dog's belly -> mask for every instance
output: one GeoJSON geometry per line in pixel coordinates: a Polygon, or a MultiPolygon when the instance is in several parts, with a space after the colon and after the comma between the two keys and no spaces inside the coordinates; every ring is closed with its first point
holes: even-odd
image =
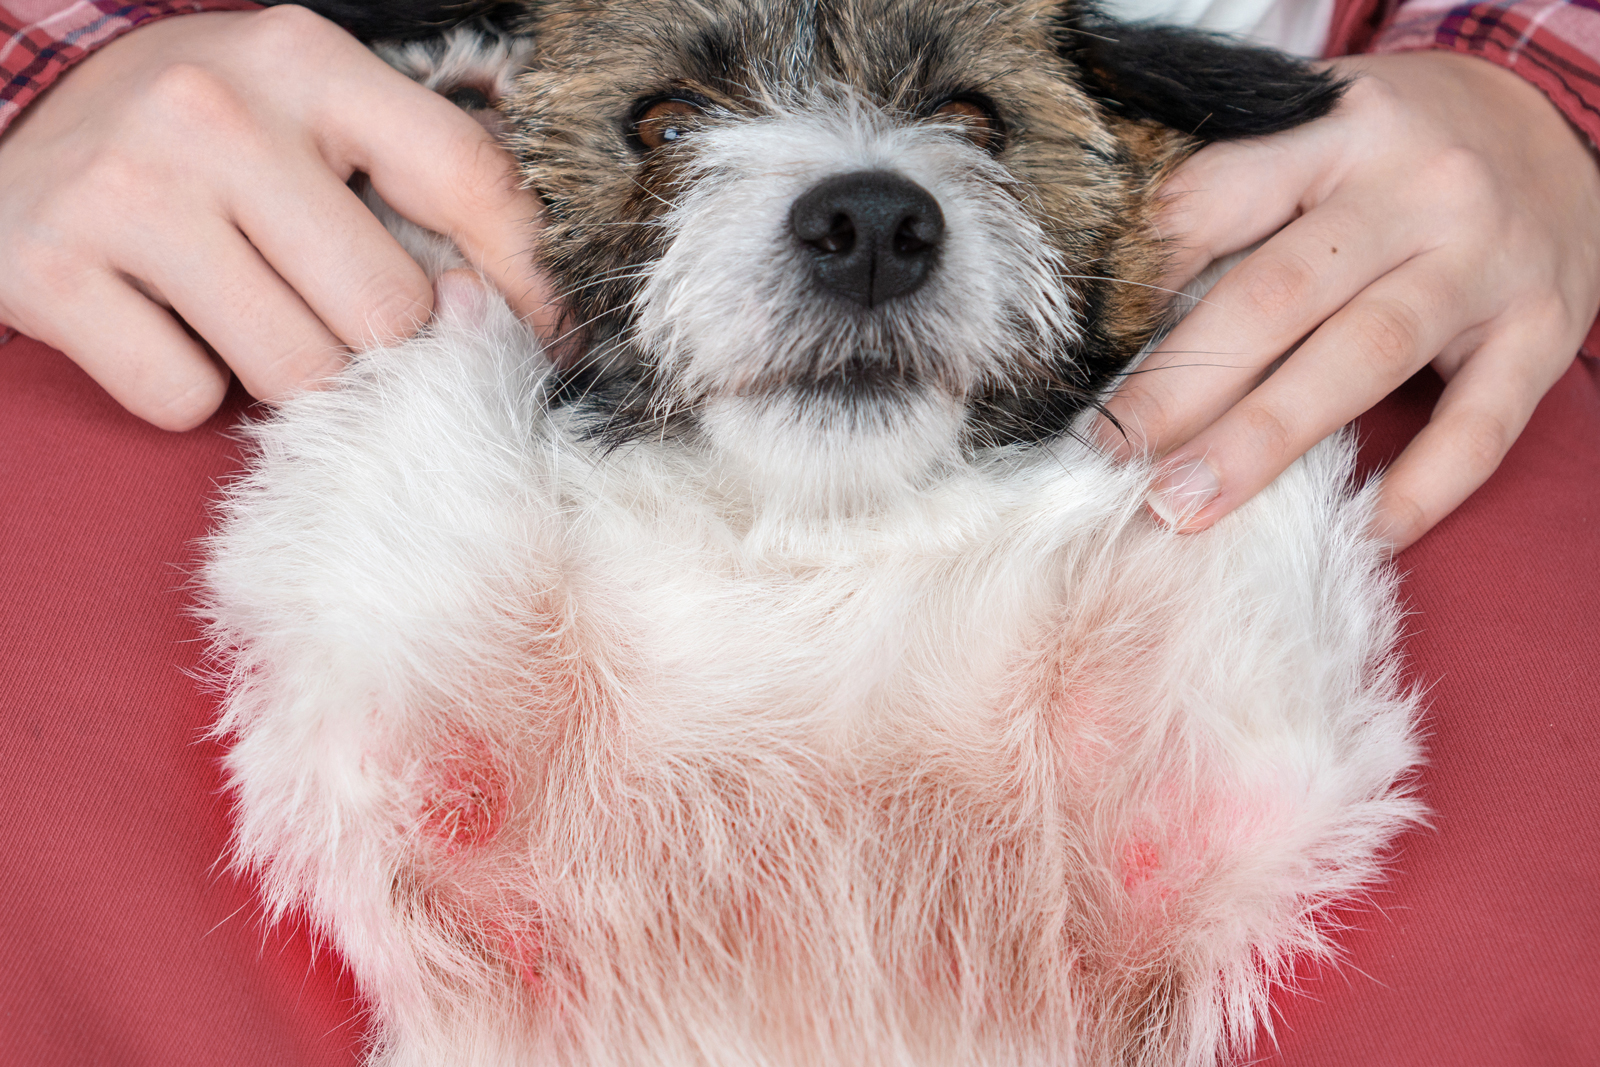
{"type": "MultiPolygon", "coordinates": [[[[1086,634],[1050,617],[1008,647],[1005,663],[932,700],[905,653],[939,626],[868,646],[868,656],[888,656],[873,685],[848,686],[813,665],[797,679],[743,653],[753,631],[784,640],[772,612],[747,602],[738,629],[702,610],[692,644],[726,659],[653,655],[652,642],[622,636],[549,656],[551,691],[504,706],[503,730],[426,744],[404,761],[423,843],[403,864],[410,907],[483,962],[488,980],[521,992],[531,1044],[557,1033],[571,1044],[546,1055],[581,1062],[636,1063],[644,1049],[668,1063],[1053,1063],[1052,1051],[1074,1046],[1088,1063],[1177,1025],[1196,978],[1191,957],[1237,957],[1278,909],[1303,903],[1281,888],[1307,858],[1283,839],[1327,840],[1326,816],[1282,786],[1283,764],[1257,764],[1203,729],[1167,721],[1109,664],[1127,651],[1117,633],[1152,635],[1147,619],[1099,616],[1086,634]]],[[[957,666],[975,658],[941,644],[957,666]]],[[[1146,667],[1167,650],[1143,648],[1146,667]]],[[[573,614],[593,618],[579,594],[573,614]]]]}
{"type": "Polygon", "coordinates": [[[1141,515],[1141,473],[1112,467],[1070,444],[990,459],[873,518],[773,524],[691,484],[693,460],[647,449],[600,454],[571,442],[530,399],[540,367],[509,323],[495,320],[363,360],[338,392],[304,397],[260,432],[264,453],[215,544],[208,579],[218,633],[239,664],[227,710],[242,862],[258,866],[274,906],[307,905],[354,965],[380,1019],[380,1060],[398,1064],[962,1064],[1203,1062],[1254,1027],[1269,973],[1319,944],[1314,912],[1374,878],[1381,844],[1414,812],[1398,784],[1415,757],[1409,702],[1386,659],[1398,614],[1343,483],[1344,446],[1327,444],[1210,536],[1175,538],[1141,515]]]}

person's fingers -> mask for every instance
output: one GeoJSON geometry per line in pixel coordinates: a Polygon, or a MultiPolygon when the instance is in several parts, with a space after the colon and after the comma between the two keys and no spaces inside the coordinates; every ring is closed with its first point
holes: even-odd
{"type": "Polygon", "coordinates": [[[129,273],[146,281],[228,364],[251,395],[263,400],[277,399],[336,372],[344,363],[341,343],[291,288],[276,274],[244,236],[222,218],[211,218],[182,240],[150,246],[144,253],[130,252],[122,261],[129,273]]]}
{"type": "Polygon", "coordinates": [[[521,187],[513,160],[477,121],[448,101],[391,71],[393,78],[364,78],[351,84],[349,95],[327,120],[343,129],[342,149],[353,167],[367,173],[379,195],[406,219],[452,238],[469,262],[504,294],[514,309],[548,334],[559,318],[550,290],[531,255],[533,235],[542,213],[536,199],[521,187]]]}
{"type": "Polygon", "coordinates": [[[355,350],[408,337],[427,321],[431,310],[432,291],[425,273],[348,186],[336,180],[318,158],[281,161],[270,172],[252,171],[230,195],[227,210],[256,249],[341,342],[355,350]]]}
{"type": "Polygon", "coordinates": [[[226,394],[229,376],[170,316],[116,274],[92,269],[78,278],[68,298],[35,311],[48,328],[29,327],[29,333],[66,354],[130,413],[161,428],[180,432],[198,425],[216,411],[226,394]]]}
{"type": "MultiPolygon", "coordinates": [[[[1528,343],[1523,335],[1500,335],[1481,348],[1448,383],[1428,422],[1383,475],[1373,530],[1397,552],[1409,546],[1463,502],[1492,475],[1526,425],[1542,396],[1565,368],[1567,361],[1549,362],[1546,373],[1529,377],[1528,343]]],[[[1532,343],[1552,343],[1547,337],[1532,343]]]]}
{"type": "Polygon", "coordinates": [[[417,185],[432,184],[433,192],[426,201],[395,203],[374,173],[374,186],[400,213],[426,227],[451,236],[465,258],[503,294],[514,309],[546,337],[554,335],[560,315],[550,286],[536,266],[531,247],[542,212],[534,196],[522,189],[512,161],[471,118],[458,111],[475,133],[458,147],[461,154],[448,172],[417,175],[417,185]]]}
{"type": "Polygon", "coordinates": [[[1096,428],[1097,437],[1112,453],[1125,457],[1142,453],[1162,455],[1196,436],[1253,389],[1271,364],[1369,285],[1406,261],[1416,248],[1416,238],[1393,227],[1375,226],[1361,196],[1340,197],[1290,225],[1231,270],[1126,381],[1107,405],[1108,416],[1096,428]]]}
{"type": "Polygon", "coordinates": [[[1475,287],[1434,256],[1422,256],[1377,281],[1321,326],[1278,371],[1166,459],[1168,470],[1152,487],[1150,506],[1165,522],[1186,530],[1202,530],[1258,492],[1310,447],[1381,399],[1434,357],[1450,340],[1475,325],[1475,287]]]}
{"type": "MultiPolygon", "coordinates": [[[[542,208],[531,194],[521,189],[513,168],[503,170],[499,159],[493,158],[480,168],[481,187],[489,191],[481,210],[465,199],[456,206],[456,221],[450,232],[464,256],[502,292],[518,314],[530,322],[543,338],[556,338],[561,329],[562,309],[544,273],[538,269],[532,252],[535,231],[542,217],[542,208]]],[[[494,157],[502,156],[498,147],[490,146],[494,157]]],[[[480,157],[492,155],[488,149],[479,152],[480,157]]]]}
{"type": "Polygon", "coordinates": [[[1327,158],[1334,143],[1317,132],[1299,129],[1269,138],[1211,144],[1180,165],[1159,191],[1163,205],[1156,222],[1159,234],[1170,238],[1167,247],[1169,258],[1161,284],[1173,290],[1188,285],[1209,263],[1250,247],[1273,234],[1301,213],[1309,193],[1320,188],[1331,166],[1327,158]]]}
{"type": "MultiPolygon", "coordinates": [[[[253,60],[276,55],[283,64],[315,67],[320,75],[313,84],[284,86],[283,105],[312,135],[314,146],[341,180],[361,170],[386,202],[408,220],[453,239],[469,262],[499,288],[517,311],[538,324],[555,322],[556,311],[531,255],[533,229],[541,215],[537,200],[521,188],[514,162],[478,121],[444,98],[399,73],[329,21],[294,5],[281,5],[253,15],[249,52],[253,60]]],[[[410,295],[428,299],[426,288],[410,295]]]]}

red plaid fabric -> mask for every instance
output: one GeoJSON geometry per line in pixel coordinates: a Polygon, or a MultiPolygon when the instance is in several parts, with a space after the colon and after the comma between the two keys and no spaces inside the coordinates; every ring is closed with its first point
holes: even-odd
{"type": "MultiPolygon", "coordinates": [[[[1510,0],[1498,3],[1458,3],[1451,0],[1339,0],[1334,14],[1327,55],[1334,56],[1358,52],[1445,49],[1477,55],[1515,71],[1541,88],[1591,141],[1600,145],[1600,0],[1510,0]]],[[[100,45],[140,25],[173,15],[212,10],[249,10],[258,6],[246,0],[148,0],[136,4],[111,0],[0,0],[0,134],[24,107],[67,68],[100,45]]]]}
{"type": "Polygon", "coordinates": [[[133,3],[116,0],[0,0],[0,134],[22,109],[65,70],[98,47],[136,27],[174,15],[217,10],[253,10],[259,5],[243,0],[149,0],[133,3]]]}
{"type": "Polygon", "coordinates": [[[1455,0],[1409,0],[1390,13],[1368,47],[1344,50],[1383,52],[1448,50],[1477,56],[1511,70],[1540,88],[1592,144],[1600,145],[1600,0],[1508,0],[1474,3],[1455,0]]]}

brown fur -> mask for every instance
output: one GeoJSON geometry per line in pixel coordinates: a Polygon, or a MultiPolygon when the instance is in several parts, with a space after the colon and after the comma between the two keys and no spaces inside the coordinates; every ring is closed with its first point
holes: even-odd
{"type": "MultiPolygon", "coordinates": [[[[635,100],[687,89],[736,115],[762,114],[784,92],[833,82],[888,110],[916,118],[956,92],[978,92],[995,103],[1005,130],[999,160],[1016,179],[1015,193],[1066,257],[1088,334],[1067,365],[1050,369],[1080,408],[1102,390],[1158,327],[1167,301],[1156,288],[1165,255],[1151,224],[1159,182],[1196,142],[1153,122],[1123,119],[1095,102],[1059,46],[1068,30],[1060,3],[1038,0],[930,5],[920,0],[738,0],[712,5],[680,0],[555,0],[535,5],[524,27],[538,41],[533,69],[521,78],[508,108],[517,128],[511,140],[529,186],[538,191],[550,211],[539,254],[571,301],[571,327],[588,331],[598,360],[622,361],[630,301],[638,289],[637,269],[660,257],[664,237],[657,223],[674,200],[690,143],[637,157],[625,141],[625,127],[635,100]]],[[[1029,413],[1007,411],[1021,381],[974,400],[991,406],[990,421],[1027,423],[1029,413]]],[[[1001,436],[1030,437],[1028,425],[1005,428],[1001,436]]]]}

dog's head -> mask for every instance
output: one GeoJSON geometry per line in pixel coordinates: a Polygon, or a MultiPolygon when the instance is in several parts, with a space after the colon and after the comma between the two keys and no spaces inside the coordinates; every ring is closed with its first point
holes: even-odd
{"type": "Polygon", "coordinates": [[[803,457],[814,468],[818,448],[850,465],[869,460],[850,441],[875,450],[886,433],[911,467],[945,451],[1053,438],[1102,393],[1158,326],[1166,301],[1157,289],[1163,248],[1151,225],[1155,186],[1176,162],[1203,140],[1274,132],[1326,112],[1338,99],[1333,81],[1285,58],[1190,33],[1113,25],[1071,0],[549,0],[531,5],[525,26],[535,40],[534,62],[512,96],[513,148],[549,213],[540,251],[588,342],[585,355],[565,372],[565,397],[593,406],[595,432],[618,442],[638,435],[691,434],[769,465],[803,457]]]}
{"type": "Polygon", "coordinates": [[[531,66],[510,94],[511,144],[548,213],[538,252],[570,307],[569,327],[586,339],[583,354],[562,368],[554,401],[574,407],[590,433],[610,443],[667,437],[703,443],[772,481],[864,485],[875,470],[895,480],[983,448],[1054,439],[1103,394],[1161,323],[1168,295],[1157,289],[1164,249],[1152,225],[1160,180],[1194,147],[1209,140],[1271,133],[1328,112],[1340,94],[1335,81],[1283,56],[1187,31],[1114,24],[1078,0],[529,0],[513,6],[513,24],[533,39],[531,66]]]}

